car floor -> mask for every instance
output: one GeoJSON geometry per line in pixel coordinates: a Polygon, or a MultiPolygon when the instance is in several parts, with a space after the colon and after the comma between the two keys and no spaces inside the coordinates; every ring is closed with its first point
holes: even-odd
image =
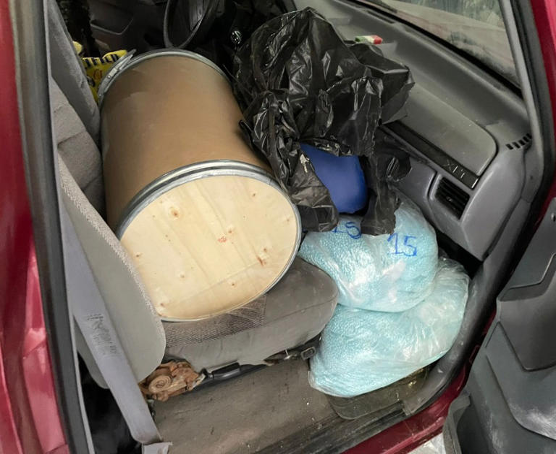
{"type": "Polygon", "coordinates": [[[217,454],[250,453],[278,443],[288,437],[307,429],[330,423],[331,419],[339,419],[330,406],[327,397],[309,386],[307,378],[307,363],[300,360],[292,360],[259,370],[220,384],[173,398],[166,402],[157,402],[155,406],[155,420],[164,439],[173,443],[172,452],[182,454],[195,452],[217,454]]]}

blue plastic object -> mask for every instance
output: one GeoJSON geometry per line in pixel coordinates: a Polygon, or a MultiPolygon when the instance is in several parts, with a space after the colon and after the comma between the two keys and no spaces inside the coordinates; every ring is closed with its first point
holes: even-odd
{"type": "Polygon", "coordinates": [[[431,284],[436,272],[438,260],[438,250],[435,231],[424,218],[419,209],[410,201],[404,200],[396,212],[396,227],[393,235],[362,235],[359,227],[361,218],[350,216],[341,216],[339,225],[330,232],[308,232],[299,252],[300,257],[323,270],[333,278],[339,289],[339,304],[355,308],[380,311],[397,312],[406,310],[421,302],[431,290],[431,284]]]}
{"type": "Polygon", "coordinates": [[[321,344],[316,356],[311,359],[309,378],[311,386],[327,394],[343,397],[351,397],[373,391],[391,384],[430,364],[445,354],[452,345],[460,328],[467,300],[469,279],[460,265],[448,259],[440,259],[438,271],[432,285],[432,291],[421,303],[409,310],[397,313],[389,313],[355,309],[338,305],[333,317],[323,331],[321,344]]]}
{"type": "Polygon", "coordinates": [[[301,144],[301,149],[310,160],[313,165],[316,174],[320,180],[329,191],[331,198],[339,213],[353,213],[366,207],[368,195],[364,174],[361,165],[357,156],[336,156],[309,145],[305,144],[301,144]]]}

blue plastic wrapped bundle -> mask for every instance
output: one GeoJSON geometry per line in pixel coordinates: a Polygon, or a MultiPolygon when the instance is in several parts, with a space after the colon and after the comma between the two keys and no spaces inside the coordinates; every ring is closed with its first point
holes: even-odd
{"type": "Polygon", "coordinates": [[[366,207],[368,195],[364,173],[360,163],[358,156],[336,156],[327,152],[305,144],[301,144],[301,149],[309,158],[315,170],[316,175],[329,191],[331,198],[339,213],[354,213],[366,207]]]}
{"type": "Polygon", "coordinates": [[[343,397],[351,397],[373,391],[391,384],[434,362],[445,354],[452,345],[460,328],[467,299],[469,279],[460,265],[448,259],[441,258],[429,295],[423,302],[407,311],[396,313],[370,311],[338,306],[333,317],[323,332],[322,342],[317,354],[311,361],[309,379],[311,386],[327,394],[343,397]]]}
{"type": "Polygon", "coordinates": [[[434,230],[424,218],[419,209],[410,201],[404,200],[396,212],[396,227],[393,235],[383,235],[373,236],[360,234],[360,217],[341,216],[339,225],[331,232],[310,232],[306,237],[299,251],[300,257],[328,273],[337,283],[339,290],[339,304],[356,308],[379,311],[396,312],[407,310],[422,301],[430,290],[430,285],[435,275],[438,261],[438,249],[434,230]]]}

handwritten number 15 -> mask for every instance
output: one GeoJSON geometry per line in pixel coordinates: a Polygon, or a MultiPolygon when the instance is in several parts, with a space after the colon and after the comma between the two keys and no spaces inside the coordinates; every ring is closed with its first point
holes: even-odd
{"type": "Polygon", "coordinates": [[[350,221],[345,223],[345,226],[346,230],[341,230],[338,226],[334,228],[332,232],[337,233],[344,233],[351,237],[353,239],[360,239],[362,235],[361,231],[355,222],[350,221]]]}
{"type": "Polygon", "coordinates": [[[416,239],[416,236],[404,235],[403,240],[403,245],[400,245],[400,239],[398,233],[394,233],[386,240],[390,243],[394,240],[394,255],[404,255],[408,257],[412,257],[417,255],[417,247],[413,244],[411,244],[411,241],[416,239]]]}

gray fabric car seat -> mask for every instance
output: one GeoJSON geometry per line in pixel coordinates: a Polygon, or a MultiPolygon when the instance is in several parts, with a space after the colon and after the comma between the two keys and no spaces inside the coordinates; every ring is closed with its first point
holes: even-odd
{"type": "Polygon", "coordinates": [[[206,320],[188,323],[165,323],[167,346],[166,352],[170,357],[187,359],[196,370],[206,369],[210,371],[233,363],[258,365],[264,363],[265,359],[276,353],[302,345],[319,334],[332,316],[337,302],[338,292],[336,285],[329,276],[319,269],[297,258],[282,280],[264,296],[245,306],[232,312],[206,320]]]}
{"type": "Polygon", "coordinates": [[[47,5],[48,25],[48,38],[50,49],[50,64],[51,75],[58,85],[63,88],[63,93],[75,111],[95,143],[99,144],[99,134],[100,114],[96,103],[90,91],[85,71],[74,48],[72,41],[63,19],[56,0],[49,0],[47,5]]]}
{"type": "MultiPolygon", "coordinates": [[[[59,160],[59,169],[62,200],[70,217],[92,270],[113,322],[117,327],[119,338],[127,357],[138,381],[150,374],[161,362],[165,348],[165,335],[160,321],[127,254],[114,234],[107,226],[96,208],[103,206],[102,168],[99,151],[80,119],[54,80],[50,80],[50,91],[55,136],[59,160]]],[[[104,380],[76,323],[75,328],[77,348],[95,381],[104,386],[104,380]]]]}
{"type": "MultiPolygon", "coordinates": [[[[51,0],[49,4],[49,22],[51,65],[60,64],[64,71],[52,71],[51,98],[54,133],[58,151],[62,198],[88,260],[137,380],[142,380],[159,365],[165,352],[168,357],[187,359],[198,370],[204,369],[211,370],[236,362],[240,364],[259,364],[273,354],[299,346],[320,333],[332,315],[337,301],[337,287],[324,272],[298,258],[281,281],[266,295],[236,311],[207,320],[184,323],[162,323],[156,314],[128,255],[101,216],[104,210],[101,155],[97,147],[99,131],[98,110],[86,81],[85,74],[72,46],[68,46],[68,36],[55,2],[51,0]]],[[[99,384],[104,385],[104,381],[80,332],[76,327],[76,339],[78,350],[93,377],[99,384]]]]}

